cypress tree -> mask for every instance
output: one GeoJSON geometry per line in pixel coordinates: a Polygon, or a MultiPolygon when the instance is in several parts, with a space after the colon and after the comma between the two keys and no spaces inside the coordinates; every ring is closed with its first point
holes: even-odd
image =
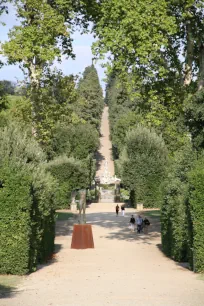
{"type": "Polygon", "coordinates": [[[93,125],[98,129],[99,129],[101,114],[102,114],[103,106],[104,102],[102,89],[99,80],[98,74],[96,68],[93,65],[86,67],[82,78],[79,82],[78,86],[79,102],[80,108],[78,109],[78,113],[81,118],[93,125]]]}

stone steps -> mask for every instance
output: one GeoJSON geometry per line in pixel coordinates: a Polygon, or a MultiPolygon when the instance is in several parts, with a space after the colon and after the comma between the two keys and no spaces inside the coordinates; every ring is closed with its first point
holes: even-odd
{"type": "Polygon", "coordinates": [[[113,197],[111,198],[104,198],[102,199],[101,197],[100,202],[103,203],[115,203],[115,198],[113,197]]]}

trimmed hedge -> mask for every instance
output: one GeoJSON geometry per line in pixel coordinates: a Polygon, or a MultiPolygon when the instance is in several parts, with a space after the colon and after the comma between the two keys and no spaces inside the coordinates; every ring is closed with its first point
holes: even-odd
{"type": "Polygon", "coordinates": [[[191,239],[192,245],[192,258],[193,270],[196,272],[204,272],[204,157],[201,157],[196,163],[194,168],[192,170],[189,175],[190,188],[189,199],[190,217],[190,221],[192,224],[192,241],[191,239]]]}
{"type": "Polygon", "coordinates": [[[127,134],[125,147],[118,164],[118,169],[123,183],[132,194],[134,193],[134,199],[135,203],[143,202],[145,207],[160,207],[161,205],[162,194],[161,185],[165,176],[166,165],[168,161],[167,156],[167,151],[163,139],[154,132],[142,126],[139,126],[127,134]]]}
{"type": "Polygon", "coordinates": [[[1,213],[0,218],[0,273],[4,274],[8,273],[13,274],[27,274],[32,268],[36,257],[31,254],[34,250],[31,251],[30,247],[31,227],[30,212],[31,210],[32,200],[30,195],[31,179],[30,175],[10,163],[5,163],[3,167],[0,168],[0,180],[1,184],[0,193],[0,209],[1,213]]]}
{"type": "Polygon", "coordinates": [[[31,214],[32,226],[32,230],[31,249],[35,249],[34,241],[36,237],[37,262],[37,263],[41,263],[46,261],[54,252],[55,226],[55,218],[56,198],[55,194],[56,188],[56,182],[50,174],[46,173],[44,169],[39,169],[39,167],[33,175],[32,186],[32,209],[31,214]]]}
{"type": "Polygon", "coordinates": [[[177,261],[185,261],[189,262],[192,269],[196,272],[204,272],[204,157],[202,156],[196,162],[194,153],[189,145],[176,154],[171,171],[168,176],[168,182],[165,188],[165,195],[161,211],[162,248],[165,254],[177,261]]]}
{"type": "Polygon", "coordinates": [[[54,184],[54,180],[47,174],[43,170],[37,169],[35,174],[26,168],[22,168],[13,161],[5,161],[0,167],[0,209],[1,213],[0,220],[0,273],[5,274],[17,274],[22,275],[36,270],[37,264],[45,261],[50,257],[54,250],[55,223],[54,184]]]}
{"type": "Polygon", "coordinates": [[[188,185],[175,178],[170,179],[166,188],[164,200],[161,211],[161,221],[162,243],[162,247],[165,254],[173,259],[177,261],[188,261],[188,223],[186,205],[188,190],[188,185]]]}
{"type": "Polygon", "coordinates": [[[0,131],[0,232],[0,273],[23,274],[34,271],[38,263],[45,261],[52,255],[54,248],[55,222],[55,180],[38,165],[46,165],[45,156],[35,139],[31,136],[29,131],[27,131],[15,124],[11,124],[0,131]]]}
{"type": "Polygon", "coordinates": [[[71,200],[71,194],[72,190],[85,189],[89,187],[90,179],[90,172],[88,168],[87,160],[81,161],[77,160],[73,158],[69,158],[65,156],[62,156],[52,161],[47,164],[46,168],[57,181],[57,195],[56,193],[57,201],[57,208],[68,208],[70,204],[71,200]]]}
{"type": "Polygon", "coordinates": [[[189,220],[188,197],[188,193],[189,187],[188,182],[187,175],[191,168],[193,164],[195,158],[192,149],[190,144],[175,153],[170,165],[168,174],[166,178],[164,190],[164,194],[163,201],[161,209],[161,224],[162,244],[162,248],[165,254],[175,260],[180,261],[188,261],[189,259],[190,242],[189,229],[189,220]]]}

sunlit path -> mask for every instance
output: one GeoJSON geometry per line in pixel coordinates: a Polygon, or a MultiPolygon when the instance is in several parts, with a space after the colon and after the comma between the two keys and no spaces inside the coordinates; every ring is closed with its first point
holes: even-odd
{"type": "Polygon", "coordinates": [[[0,306],[15,306],[19,305],[32,306],[97,306],[112,305],[127,306],[131,305],[144,306],[204,306],[204,282],[198,280],[196,275],[167,258],[160,252],[160,237],[158,220],[152,219],[150,232],[148,236],[131,233],[128,227],[129,220],[131,213],[136,211],[127,208],[125,217],[116,217],[114,210],[115,203],[97,203],[90,206],[87,210],[87,219],[93,226],[95,249],[83,250],[70,250],[72,227],[66,220],[58,222],[56,241],[58,252],[55,261],[42,267],[35,273],[31,274],[20,288],[9,298],[0,300],[0,306]]]}
{"type": "Polygon", "coordinates": [[[101,135],[100,140],[100,149],[98,153],[97,160],[98,158],[98,169],[96,175],[96,176],[100,176],[104,174],[105,161],[107,161],[108,165],[108,170],[111,176],[114,176],[114,164],[112,158],[112,145],[110,139],[110,134],[109,121],[108,116],[109,116],[108,112],[108,108],[107,105],[104,109],[102,117],[101,125],[101,129],[100,131],[101,135]]]}

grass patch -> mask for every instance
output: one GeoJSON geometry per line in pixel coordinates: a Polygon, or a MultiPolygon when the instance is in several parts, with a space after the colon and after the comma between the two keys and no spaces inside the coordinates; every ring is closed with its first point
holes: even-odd
{"type": "Polygon", "coordinates": [[[156,218],[160,218],[161,215],[160,210],[152,210],[148,211],[144,211],[143,214],[147,217],[156,218]]]}
{"type": "Polygon", "coordinates": [[[70,212],[56,212],[56,220],[59,221],[65,221],[69,219],[74,217],[74,214],[70,212]]]}

